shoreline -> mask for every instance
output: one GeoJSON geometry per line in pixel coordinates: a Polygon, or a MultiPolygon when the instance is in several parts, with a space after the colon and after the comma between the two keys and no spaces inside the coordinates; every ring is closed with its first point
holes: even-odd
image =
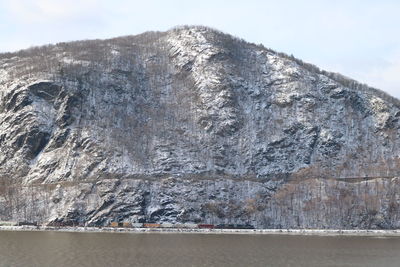
{"type": "Polygon", "coordinates": [[[127,228],[97,227],[61,227],[39,226],[0,226],[0,231],[38,231],[61,232],[88,233],[149,233],[182,234],[237,234],[260,235],[290,235],[313,236],[359,236],[382,237],[400,237],[400,230],[351,230],[329,229],[200,229],[168,228],[127,228]]]}

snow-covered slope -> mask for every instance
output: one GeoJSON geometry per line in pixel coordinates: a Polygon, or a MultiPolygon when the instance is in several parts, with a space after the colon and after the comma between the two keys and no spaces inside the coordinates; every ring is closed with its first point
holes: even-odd
{"type": "MultiPolygon", "coordinates": [[[[113,39],[65,43],[0,55],[0,176],[5,187],[3,217],[45,221],[60,220],[106,224],[110,221],[182,221],[251,222],[261,227],[338,226],[326,220],[315,221],[315,216],[305,213],[305,202],[313,200],[311,181],[325,183],[326,195],[318,198],[325,199],[331,193],[340,200],[344,199],[333,191],[343,187],[353,199],[362,198],[356,189],[350,189],[356,184],[393,182],[398,173],[400,149],[400,102],[378,90],[366,87],[337,74],[327,73],[301,61],[205,27],[182,27],[166,32],[153,32],[113,39]],[[273,204],[277,197],[285,199],[291,195],[301,203],[296,209],[287,204],[273,204]],[[283,214],[285,208],[298,210],[297,219],[283,214]],[[32,210],[29,218],[19,212],[22,206],[32,210]],[[375,179],[364,181],[338,178],[369,177],[375,179]],[[236,206],[237,215],[230,215],[229,205],[236,206]],[[286,187],[295,185],[297,189],[290,193],[286,187]],[[21,207],[13,202],[13,198],[20,198],[21,207]],[[19,189],[9,193],[10,184],[19,189]],[[29,202],[26,195],[32,195],[34,200],[29,202]],[[306,193],[303,187],[309,188],[311,193],[306,193]]],[[[386,201],[385,191],[378,195],[379,205],[375,212],[387,218],[389,206],[398,203],[386,201]]],[[[324,209],[320,206],[312,209],[323,217],[324,209]]],[[[353,227],[366,227],[366,222],[357,222],[353,227]]],[[[360,206],[352,215],[359,219],[358,211],[365,209],[360,206]]]]}

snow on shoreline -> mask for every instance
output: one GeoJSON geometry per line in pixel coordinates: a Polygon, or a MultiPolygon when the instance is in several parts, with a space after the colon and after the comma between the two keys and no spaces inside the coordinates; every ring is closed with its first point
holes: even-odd
{"type": "Polygon", "coordinates": [[[47,231],[70,232],[93,233],[105,232],[114,233],[171,233],[214,234],[262,234],[271,235],[275,234],[282,235],[303,235],[326,236],[372,236],[381,237],[386,236],[400,237],[400,230],[350,230],[328,229],[184,229],[170,228],[172,229],[164,228],[131,228],[91,227],[63,227],[33,226],[0,226],[0,231],[47,231]]]}

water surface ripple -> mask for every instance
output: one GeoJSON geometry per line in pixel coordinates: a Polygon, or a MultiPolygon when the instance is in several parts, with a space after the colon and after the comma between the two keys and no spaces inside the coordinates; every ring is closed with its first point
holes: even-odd
{"type": "Polygon", "coordinates": [[[117,233],[73,233],[51,232],[13,232],[1,231],[0,236],[0,266],[122,266],[216,266],[220,267],[229,266],[302,266],[309,267],[340,266],[358,266],[363,267],[374,266],[396,267],[400,266],[400,238],[396,237],[384,238],[368,237],[330,236],[326,237],[316,236],[264,235],[193,234],[169,234],[145,233],[141,234],[117,233]]]}

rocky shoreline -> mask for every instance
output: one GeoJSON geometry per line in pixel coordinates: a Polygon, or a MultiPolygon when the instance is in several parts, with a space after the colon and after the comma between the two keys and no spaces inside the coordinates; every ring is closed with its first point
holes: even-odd
{"type": "Polygon", "coordinates": [[[46,231],[69,232],[92,233],[97,233],[101,232],[108,233],[164,233],[187,234],[255,234],[276,235],[274,234],[283,235],[302,235],[325,236],[362,236],[385,237],[400,237],[400,230],[351,230],[329,229],[190,229],[146,228],[123,228],[101,227],[60,227],[38,226],[0,226],[0,231],[46,231]]]}

